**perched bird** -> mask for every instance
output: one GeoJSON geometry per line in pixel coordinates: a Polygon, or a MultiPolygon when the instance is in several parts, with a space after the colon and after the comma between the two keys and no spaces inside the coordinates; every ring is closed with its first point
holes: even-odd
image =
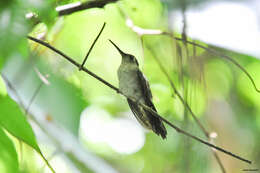
{"type": "MultiPolygon", "coordinates": [[[[146,105],[153,110],[157,112],[155,107],[152,101],[152,95],[149,84],[142,72],[140,71],[138,62],[136,58],[132,55],[125,53],[113,42],[109,40],[114,46],[118,51],[121,54],[122,58],[121,64],[117,72],[119,83],[119,88],[125,95],[130,96],[137,100],[137,101],[146,105]]],[[[141,125],[148,129],[150,129],[158,135],[159,135],[164,139],[166,138],[167,132],[161,120],[157,117],[153,115],[148,111],[144,109],[136,103],[127,98],[127,100],[130,108],[137,119],[141,125]]]]}

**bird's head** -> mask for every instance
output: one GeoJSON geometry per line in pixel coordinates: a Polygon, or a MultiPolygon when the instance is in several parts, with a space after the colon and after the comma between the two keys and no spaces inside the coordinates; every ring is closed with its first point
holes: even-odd
{"type": "Polygon", "coordinates": [[[122,59],[122,63],[129,63],[136,64],[137,66],[139,65],[137,60],[133,55],[125,53],[112,41],[109,39],[109,40],[118,51],[121,55],[122,59]]]}

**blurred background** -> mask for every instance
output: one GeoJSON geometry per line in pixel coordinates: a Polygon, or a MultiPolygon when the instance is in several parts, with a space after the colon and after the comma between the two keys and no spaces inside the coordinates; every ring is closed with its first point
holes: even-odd
{"type": "MultiPolygon", "coordinates": [[[[57,173],[89,173],[213,173],[231,173],[246,172],[242,170],[260,168],[260,95],[244,72],[228,59],[191,44],[176,40],[173,36],[190,41],[229,56],[243,67],[252,77],[257,87],[260,88],[260,48],[260,2],[256,0],[116,0],[93,1],[94,7],[84,6],[83,10],[68,11],[76,6],[92,3],[88,1],[60,0],[10,0],[0,2],[0,68],[1,72],[0,83],[0,93],[5,93],[19,104],[25,115],[32,128],[42,152],[57,173]],[[196,116],[210,135],[210,141],[230,151],[253,161],[250,165],[217,151],[218,161],[210,148],[179,133],[167,125],[167,139],[163,140],[155,134],[144,129],[134,117],[124,97],[76,67],[49,49],[26,39],[27,35],[43,40],[66,54],[81,64],[92,43],[98,34],[104,22],[107,22],[104,30],[94,47],[87,60],[85,67],[115,86],[118,86],[117,69],[121,62],[121,57],[107,39],[114,41],[122,50],[135,56],[138,60],[141,69],[149,81],[153,96],[153,101],[160,115],[181,128],[203,139],[208,140],[174,91],[167,77],[162,71],[158,63],[159,60],[182,97],[190,106],[196,116]]],[[[19,165],[13,172],[33,173],[38,172],[51,172],[37,151],[28,145],[20,142],[5,131],[13,143],[17,160],[6,165],[4,155],[0,155],[0,172],[8,172],[10,166],[19,165]]],[[[0,117],[4,115],[0,109],[0,117]]],[[[2,148],[0,153],[6,149],[2,148]]]]}

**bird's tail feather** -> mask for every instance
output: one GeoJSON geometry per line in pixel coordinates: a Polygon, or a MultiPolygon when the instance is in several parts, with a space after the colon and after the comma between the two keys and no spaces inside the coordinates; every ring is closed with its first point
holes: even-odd
{"type": "Polygon", "coordinates": [[[151,115],[150,118],[150,122],[152,126],[152,130],[158,135],[159,135],[164,139],[166,138],[167,132],[167,131],[164,125],[161,120],[157,117],[156,117],[153,115],[151,115]]]}

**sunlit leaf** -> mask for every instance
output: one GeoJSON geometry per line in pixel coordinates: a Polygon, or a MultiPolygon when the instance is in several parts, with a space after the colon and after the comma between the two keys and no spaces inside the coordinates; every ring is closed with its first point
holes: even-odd
{"type": "Polygon", "coordinates": [[[3,173],[18,173],[18,160],[16,151],[14,146],[12,142],[9,138],[5,133],[1,127],[0,130],[0,172],[3,173]]]}
{"type": "Polygon", "coordinates": [[[37,145],[36,139],[31,127],[27,121],[25,117],[21,111],[17,103],[14,102],[10,97],[6,96],[2,98],[0,98],[0,125],[5,128],[8,132],[19,139],[23,141],[32,147],[38,152],[40,152],[40,150],[38,144],[37,145]]]}
{"type": "Polygon", "coordinates": [[[0,95],[6,95],[7,93],[6,89],[5,84],[1,76],[0,77],[0,95]]]}
{"type": "Polygon", "coordinates": [[[32,129],[30,125],[21,111],[17,103],[14,102],[10,97],[6,96],[1,98],[0,99],[0,126],[4,127],[9,133],[20,140],[21,140],[33,148],[39,153],[50,169],[52,169],[45,157],[43,155],[38,145],[34,134],[32,129]]]}

